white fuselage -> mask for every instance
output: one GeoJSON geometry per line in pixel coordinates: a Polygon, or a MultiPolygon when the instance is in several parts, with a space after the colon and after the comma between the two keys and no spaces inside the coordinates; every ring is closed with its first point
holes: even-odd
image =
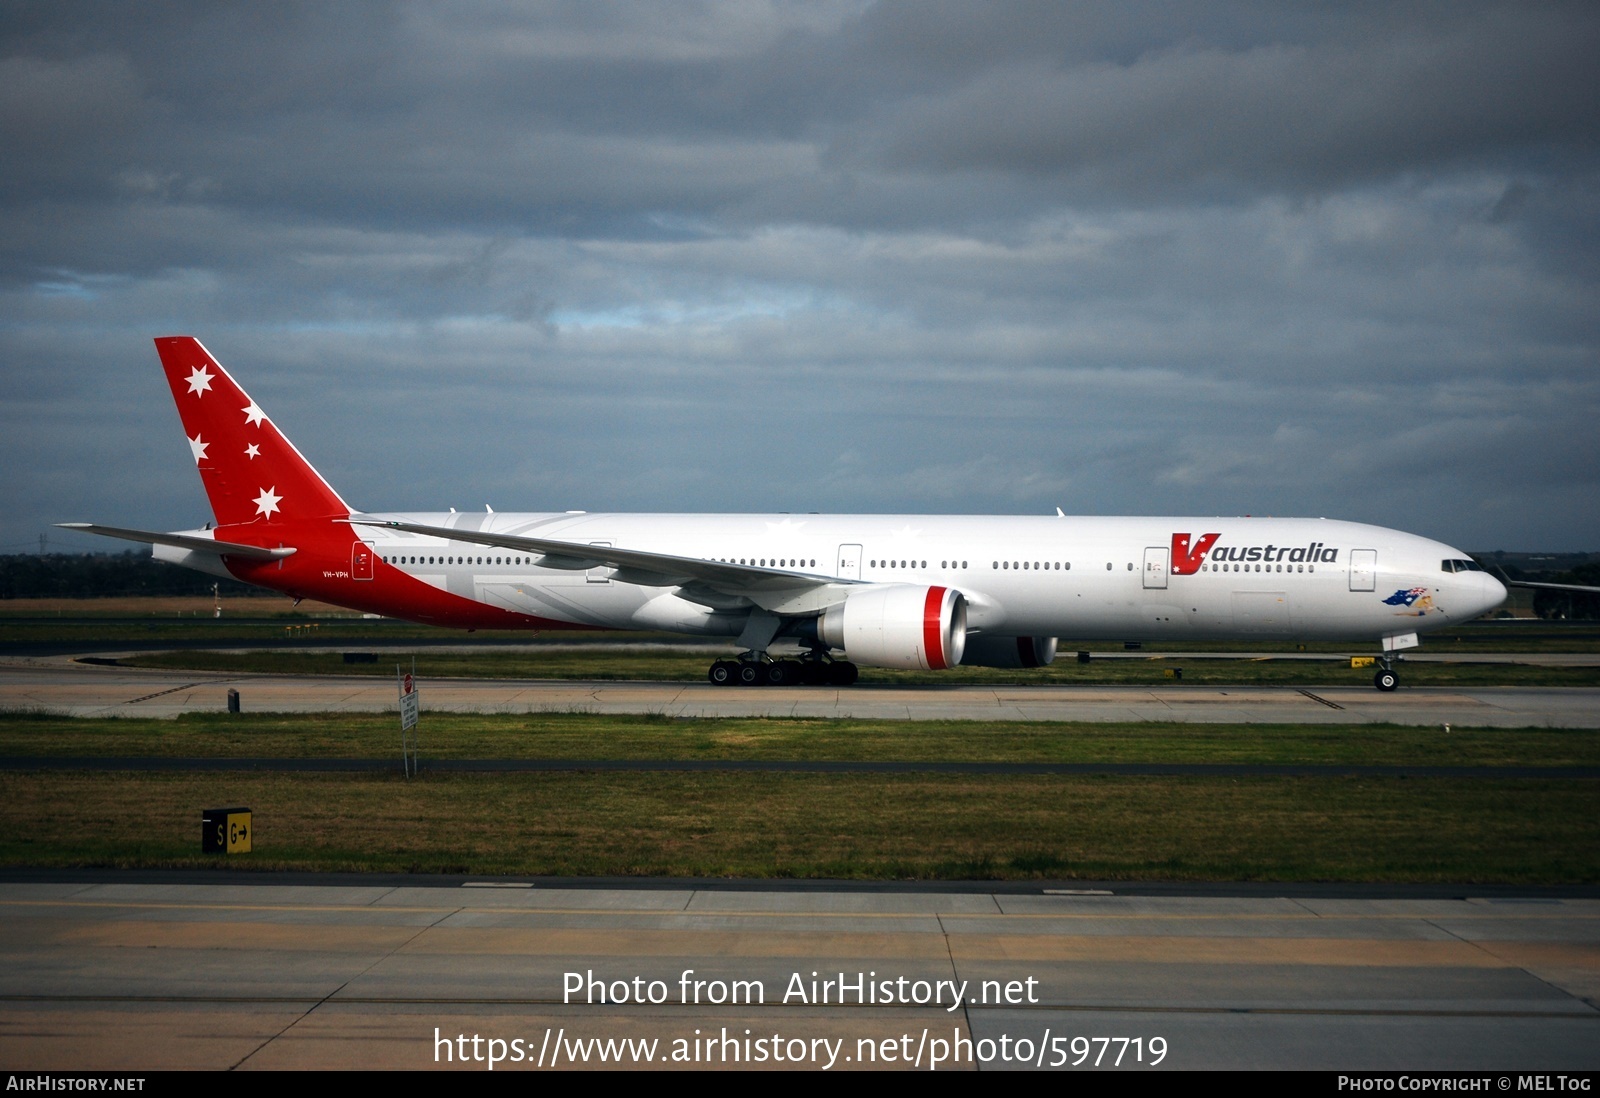
{"type": "MultiPolygon", "coordinates": [[[[1374,526],[1321,519],[1223,518],[974,517],[910,515],[505,513],[375,514],[371,518],[730,562],[849,581],[943,586],[961,591],[968,603],[967,628],[974,634],[1144,641],[1171,639],[1307,639],[1371,641],[1423,632],[1475,618],[1503,602],[1506,588],[1481,570],[1454,570],[1468,555],[1437,541],[1374,526]]],[[[457,596],[575,626],[731,635],[739,633],[750,605],[683,598],[671,588],[633,582],[612,568],[565,569],[540,566],[541,557],[430,536],[363,526],[376,556],[405,573],[457,596]]]]}

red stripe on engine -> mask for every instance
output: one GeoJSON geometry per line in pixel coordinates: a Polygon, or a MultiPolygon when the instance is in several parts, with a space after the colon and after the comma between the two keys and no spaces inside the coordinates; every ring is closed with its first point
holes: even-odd
{"type": "Polygon", "coordinates": [[[930,669],[938,670],[947,669],[946,654],[943,642],[941,615],[946,589],[942,587],[930,587],[925,600],[924,615],[924,648],[930,669]]]}

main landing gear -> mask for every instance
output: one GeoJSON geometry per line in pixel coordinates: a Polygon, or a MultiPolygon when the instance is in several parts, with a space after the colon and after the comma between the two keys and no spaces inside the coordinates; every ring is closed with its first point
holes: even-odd
{"type": "Polygon", "coordinates": [[[818,685],[849,686],[857,682],[858,670],[854,663],[810,654],[799,659],[764,660],[756,658],[745,658],[734,660],[719,660],[712,664],[708,672],[708,681],[715,686],[766,686],[818,685]]]}
{"type": "Polygon", "coordinates": [[[1380,692],[1391,692],[1397,689],[1399,681],[1398,675],[1393,666],[1393,660],[1387,653],[1379,657],[1380,668],[1374,676],[1374,685],[1380,692]]]}

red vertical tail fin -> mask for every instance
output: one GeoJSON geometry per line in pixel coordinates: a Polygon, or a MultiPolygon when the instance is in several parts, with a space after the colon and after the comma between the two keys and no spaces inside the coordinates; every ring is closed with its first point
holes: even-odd
{"type": "Polygon", "coordinates": [[[352,511],[197,339],[185,336],[156,338],[155,343],[195,461],[219,525],[292,520],[347,515],[352,511]]]}

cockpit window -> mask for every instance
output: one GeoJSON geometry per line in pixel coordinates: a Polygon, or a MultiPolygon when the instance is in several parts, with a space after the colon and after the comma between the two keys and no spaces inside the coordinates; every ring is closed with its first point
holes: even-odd
{"type": "Polygon", "coordinates": [[[1442,570],[1448,573],[1469,572],[1480,572],[1484,571],[1483,567],[1473,560],[1454,559],[1442,561],[1442,570]]]}

